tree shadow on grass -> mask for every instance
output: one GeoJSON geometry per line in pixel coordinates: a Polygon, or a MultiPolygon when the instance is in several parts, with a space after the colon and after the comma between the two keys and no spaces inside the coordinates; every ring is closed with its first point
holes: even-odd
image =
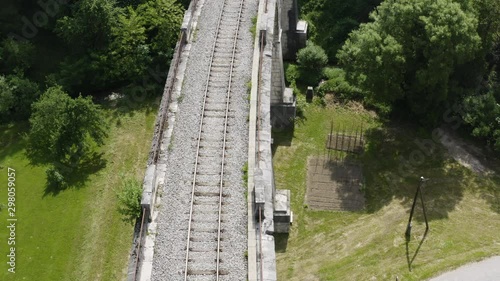
{"type": "Polygon", "coordinates": [[[62,191],[66,190],[70,188],[74,188],[79,189],[85,186],[85,184],[88,180],[91,175],[96,173],[106,167],[106,161],[103,157],[104,153],[93,153],[92,155],[83,160],[77,165],[72,166],[72,165],[63,166],[57,165],[58,170],[60,170],[64,176],[65,183],[61,185],[60,184],[56,184],[47,179],[46,186],[44,191],[43,198],[47,196],[56,196],[62,191]]]}
{"type": "Polygon", "coordinates": [[[368,212],[374,212],[389,204],[392,200],[397,199],[401,200],[403,206],[410,210],[413,197],[421,176],[430,179],[423,188],[429,220],[448,218],[449,212],[455,209],[456,204],[462,200],[464,192],[471,178],[471,174],[457,163],[446,157],[444,148],[427,136],[425,131],[414,128],[391,125],[382,128],[367,130],[364,137],[366,142],[364,154],[360,157],[363,164],[365,183],[364,190],[368,212]]]}
{"type": "Polygon", "coordinates": [[[492,175],[494,176],[489,176],[484,178],[484,180],[489,184],[483,185],[478,185],[484,188],[480,191],[482,191],[481,196],[485,201],[489,203],[491,210],[497,213],[498,214],[500,214],[500,176],[498,175],[492,175]]]}
{"type": "Polygon", "coordinates": [[[272,133],[273,142],[272,147],[272,155],[274,156],[275,152],[276,152],[278,147],[281,146],[291,146],[294,135],[294,127],[292,127],[287,129],[281,130],[273,130],[272,133]]]}
{"type": "Polygon", "coordinates": [[[24,143],[22,135],[28,132],[29,128],[29,124],[26,122],[15,122],[17,123],[4,124],[0,125],[0,162],[4,161],[8,156],[11,156],[24,149],[24,143]]]}
{"type": "Polygon", "coordinates": [[[145,96],[123,95],[123,96],[111,101],[106,99],[99,100],[99,104],[110,113],[109,116],[110,122],[114,123],[118,126],[122,125],[120,118],[124,116],[132,117],[139,112],[143,112],[143,110],[145,114],[159,110],[160,105],[161,101],[161,96],[145,96]]]}

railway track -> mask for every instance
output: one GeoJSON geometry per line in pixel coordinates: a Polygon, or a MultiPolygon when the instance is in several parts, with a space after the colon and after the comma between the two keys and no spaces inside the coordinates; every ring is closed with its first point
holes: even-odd
{"type": "Polygon", "coordinates": [[[185,260],[184,280],[216,280],[229,273],[224,267],[220,252],[224,251],[222,243],[224,236],[224,221],[222,217],[225,212],[224,207],[224,179],[226,151],[228,147],[228,122],[230,118],[230,103],[232,88],[233,70],[235,66],[237,53],[237,44],[243,7],[245,0],[225,0],[218,19],[216,38],[212,49],[202,106],[202,114],[198,133],[195,164],[193,175],[185,260]]]}

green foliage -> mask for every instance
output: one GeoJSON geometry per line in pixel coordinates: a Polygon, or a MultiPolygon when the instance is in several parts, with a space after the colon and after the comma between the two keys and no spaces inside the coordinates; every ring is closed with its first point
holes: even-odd
{"type": "Polygon", "coordinates": [[[38,101],[33,104],[33,111],[30,121],[30,130],[27,136],[28,143],[26,148],[27,154],[33,164],[53,164],[73,167],[77,168],[81,161],[92,157],[96,146],[102,146],[107,135],[107,126],[103,112],[99,106],[94,104],[89,96],[86,98],[80,97],[73,99],[64,92],[61,87],[51,87],[43,94],[38,101]]]}
{"type": "Polygon", "coordinates": [[[294,84],[297,82],[304,84],[311,85],[316,85],[320,80],[322,76],[322,68],[327,65],[328,59],[323,49],[320,47],[309,41],[308,40],[307,46],[297,52],[297,61],[298,65],[292,64],[287,64],[285,75],[288,82],[294,84]]]}
{"type": "Polygon", "coordinates": [[[116,6],[116,0],[84,0],[76,2],[72,15],[65,16],[58,20],[55,31],[75,52],[80,52],[88,50],[96,50],[105,49],[111,40],[112,29],[116,24],[117,16],[121,13],[121,9],[116,6]]]}
{"type": "Polygon", "coordinates": [[[151,51],[156,55],[153,58],[153,62],[157,64],[170,63],[173,48],[178,40],[179,34],[179,28],[182,23],[184,12],[183,7],[175,0],[149,0],[137,8],[137,12],[144,20],[144,25],[151,51]]]}
{"type": "Polygon", "coordinates": [[[257,18],[258,20],[257,16],[253,16],[255,17],[252,17],[251,21],[252,23],[252,27],[251,25],[250,31],[252,35],[253,40],[255,40],[257,28],[257,18]]]}
{"type": "Polygon", "coordinates": [[[301,49],[297,53],[297,62],[300,67],[308,70],[315,71],[320,71],[328,63],[328,58],[325,52],[321,47],[316,45],[309,40],[306,47],[301,49]]]}
{"type": "Polygon", "coordinates": [[[344,70],[340,68],[324,68],[324,75],[327,79],[327,81],[321,84],[318,88],[316,92],[318,96],[323,97],[326,93],[333,94],[337,98],[341,100],[354,99],[360,98],[361,90],[353,86],[347,82],[345,77],[346,75],[344,70]]]}
{"type": "Polygon", "coordinates": [[[146,38],[144,23],[144,18],[140,17],[130,6],[125,13],[118,15],[118,23],[112,29],[113,40],[110,45],[110,49],[105,59],[101,62],[100,69],[109,69],[105,71],[106,75],[100,83],[104,84],[108,81],[119,81],[123,79],[131,80],[137,77],[141,77],[145,72],[151,60],[150,49],[146,42],[146,38]]]}
{"type": "Polygon", "coordinates": [[[13,105],[14,101],[13,88],[4,76],[0,76],[0,116],[3,117],[7,116],[10,109],[13,105]]]}
{"type": "Polygon", "coordinates": [[[296,82],[300,77],[300,72],[299,67],[295,64],[287,64],[286,66],[285,77],[289,84],[295,84],[296,82]]]}
{"type": "Polygon", "coordinates": [[[308,28],[309,38],[323,48],[328,56],[330,62],[336,62],[336,53],[341,48],[351,31],[357,28],[359,24],[367,21],[369,12],[383,0],[353,0],[349,1],[339,0],[301,0],[299,5],[301,7],[301,15],[308,23],[308,28]]]}
{"type": "Polygon", "coordinates": [[[463,10],[459,4],[450,0],[421,0],[415,1],[405,0],[396,2],[386,0],[370,16],[373,22],[362,24],[358,30],[352,32],[337,56],[346,71],[348,81],[365,92],[365,101],[382,109],[388,109],[397,101],[403,104],[424,124],[431,124],[435,122],[445,102],[453,102],[457,98],[449,89],[450,80],[457,66],[467,63],[476,57],[481,45],[481,40],[477,32],[478,21],[471,11],[463,10]]]}
{"type": "MultiPolygon", "coordinates": [[[[462,119],[472,127],[472,135],[479,138],[486,140],[488,144],[492,146],[495,150],[500,151],[500,107],[499,103],[500,101],[495,98],[493,91],[492,91],[480,96],[469,96],[464,99],[463,114],[462,119]]],[[[497,94],[500,94],[500,89],[496,88],[497,94]]]]}
{"type": "Polygon", "coordinates": [[[119,205],[118,212],[124,216],[123,220],[133,223],[136,219],[140,217],[141,213],[141,207],[140,202],[142,194],[142,189],[140,184],[137,180],[133,179],[128,179],[127,181],[126,179],[122,188],[117,195],[119,201],[119,205]]]}
{"type": "Polygon", "coordinates": [[[478,21],[478,33],[482,39],[483,47],[486,52],[490,51],[493,46],[499,41],[500,25],[500,17],[498,16],[500,13],[500,1],[494,0],[476,0],[472,2],[472,7],[476,12],[478,21]]]}
{"type": "Polygon", "coordinates": [[[242,168],[242,173],[243,173],[242,177],[245,188],[248,184],[248,162],[246,162],[242,168]]]}
{"type": "Polygon", "coordinates": [[[31,113],[31,106],[34,101],[40,96],[40,90],[38,84],[27,79],[22,76],[14,75],[9,75],[7,78],[8,82],[11,86],[14,99],[9,115],[9,119],[14,120],[24,120],[28,119],[31,113]]]}
{"type": "Polygon", "coordinates": [[[67,184],[65,178],[61,172],[54,167],[52,166],[46,170],[46,175],[47,183],[50,188],[57,189],[63,189],[67,184]]]}
{"type": "Polygon", "coordinates": [[[60,72],[55,76],[55,80],[70,92],[102,90],[104,88],[113,88],[126,86],[130,84],[145,84],[144,79],[149,76],[148,69],[157,69],[159,65],[162,69],[153,75],[157,84],[166,77],[167,71],[179,33],[178,28],[182,22],[183,14],[183,8],[174,0],[154,0],[135,2],[132,6],[118,7],[115,0],[101,0],[97,1],[85,0],[77,6],[73,14],[60,19],[56,29],[57,33],[70,46],[77,44],[73,49],[73,54],[65,59],[61,66],[60,72]],[[89,20],[96,21],[91,24],[85,24],[89,20]],[[86,43],[80,44],[83,39],[86,43]]]}
{"type": "Polygon", "coordinates": [[[38,85],[25,78],[15,75],[10,75],[6,76],[0,76],[0,122],[5,121],[19,120],[19,119],[23,120],[28,118],[31,111],[30,110],[31,103],[39,96],[39,92],[38,85]]]}
{"type": "Polygon", "coordinates": [[[4,73],[22,73],[26,71],[31,67],[33,63],[34,53],[34,45],[27,41],[17,41],[11,38],[6,38],[1,42],[0,49],[0,70],[4,73]]]}

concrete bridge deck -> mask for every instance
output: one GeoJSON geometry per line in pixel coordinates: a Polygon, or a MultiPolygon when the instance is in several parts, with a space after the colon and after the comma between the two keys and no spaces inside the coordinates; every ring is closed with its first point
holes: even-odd
{"type": "MultiPolygon", "coordinates": [[[[234,22],[236,17],[233,11],[220,13],[229,6],[234,6],[234,0],[192,0],[189,9],[186,13],[159,112],[144,184],[142,203],[144,210],[142,226],[134,239],[128,280],[277,280],[273,232],[288,231],[287,218],[292,217],[289,209],[289,193],[275,190],[272,167],[271,138],[271,125],[278,123],[289,125],[287,114],[294,113],[294,100],[285,94],[281,38],[282,0],[244,0],[241,19],[234,22]],[[221,129],[216,126],[221,105],[227,103],[226,124],[224,135],[223,172],[220,179],[221,186],[219,220],[221,250],[217,250],[217,269],[212,269],[208,258],[203,258],[213,243],[202,239],[212,227],[208,225],[214,210],[205,208],[211,201],[211,186],[216,180],[215,169],[205,161],[214,160],[214,167],[221,164],[213,145],[218,144],[221,129]],[[234,46],[233,59],[223,46],[230,46],[230,34],[219,35],[218,30],[237,25],[241,24],[234,46]],[[231,76],[228,100],[223,101],[224,82],[227,75],[231,76]],[[252,18],[256,17],[258,10],[257,37],[252,39],[252,18]],[[248,163],[248,187],[242,181],[242,167],[248,163]],[[231,74],[222,74],[229,60],[233,64],[231,74]],[[275,193],[288,202],[279,202],[275,208],[275,193]],[[276,212],[280,213],[279,223],[274,223],[276,212]],[[193,233],[187,221],[197,225],[193,233]],[[205,160],[197,171],[200,157],[205,160]],[[250,99],[248,91],[251,83],[250,99]]],[[[297,2],[285,1],[288,9],[297,2]]],[[[293,38],[287,38],[286,42],[294,42],[293,38]]]]}

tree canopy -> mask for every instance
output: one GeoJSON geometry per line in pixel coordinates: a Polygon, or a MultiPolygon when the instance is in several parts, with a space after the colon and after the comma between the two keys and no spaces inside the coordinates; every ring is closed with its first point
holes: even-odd
{"type": "Polygon", "coordinates": [[[106,119],[103,112],[98,105],[94,104],[89,96],[85,98],[81,96],[77,98],[73,99],[59,87],[51,87],[44,92],[38,101],[33,104],[33,111],[30,121],[30,130],[27,136],[28,143],[27,148],[27,154],[33,164],[59,164],[68,167],[77,167],[80,162],[89,158],[98,146],[103,145],[105,139],[107,135],[106,119]]]}
{"type": "Polygon", "coordinates": [[[437,117],[444,104],[456,100],[455,92],[449,92],[450,80],[458,66],[466,64],[476,58],[481,48],[481,39],[478,33],[478,21],[473,11],[462,8],[460,4],[450,0],[404,0],[398,1],[386,0],[370,16],[372,22],[361,25],[359,29],[352,32],[337,56],[347,73],[348,80],[366,92],[366,101],[388,111],[397,101],[399,106],[407,107],[416,116],[425,123],[432,123],[437,117]]]}
{"type": "Polygon", "coordinates": [[[146,94],[161,93],[179,33],[179,28],[183,18],[185,1],[179,2],[175,0],[94,0],[68,1],[21,1],[6,0],[0,13],[0,75],[4,77],[1,83],[6,90],[0,97],[3,102],[0,112],[0,122],[4,122],[8,119],[27,119],[30,113],[31,103],[37,99],[40,94],[38,90],[57,85],[74,98],[82,92],[86,95],[114,91],[120,91],[127,96],[127,89],[142,87],[146,94]],[[149,79],[153,71],[154,79],[149,79]],[[26,102],[20,103],[21,97],[26,102]],[[25,109],[21,110],[21,103],[25,109]]]}
{"type": "Polygon", "coordinates": [[[336,62],[336,53],[341,48],[351,31],[359,26],[359,24],[367,21],[369,12],[383,0],[352,0],[348,1],[340,0],[298,0],[301,7],[301,17],[307,20],[309,25],[309,38],[324,49],[329,58],[330,62],[336,62]]]}

